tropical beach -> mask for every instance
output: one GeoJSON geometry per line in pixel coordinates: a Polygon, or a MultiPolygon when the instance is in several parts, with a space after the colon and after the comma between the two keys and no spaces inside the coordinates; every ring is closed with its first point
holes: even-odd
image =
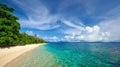
{"type": "MultiPolygon", "coordinates": [[[[120,49],[120,43],[73,43],[75,42],[71,43],[67,42],[62,43],[64,42],[61,42],[57,43],[48,43],[45,45],[38,46],[38,47],[22,54],[11,61],[5,64],[4,67],[84,67],[88,66],[93,67],[119,67],[120,63],[119,64],[120,58],[120,51],[119,53],[120,49]]],[[[13,58],[15,56],[9,56],[13,58]]],[[[6,60],[8,60],[10,59],[6,58],[6,60]]],[[[22,51],[24,51],[23,49],[22,51]]],[[[6,62],[8,61],[4,61],[6,62]]]]}
{"type": "Polygon", "coordinates": [[[0,67],[120,67],[120,0],[67,0],[0,0],[0,67]]]}
{"type": "Polygon", "coordinates": [[[44,45],[44,43],[42,44],[43,43],[39,44],[33,44],[22,46],[17,46],[6,48],[0,48],[0,67],[2,67],[13,60],[14,59],[19,56],[23,54],[36,48],[42,45],[44,45]]]}

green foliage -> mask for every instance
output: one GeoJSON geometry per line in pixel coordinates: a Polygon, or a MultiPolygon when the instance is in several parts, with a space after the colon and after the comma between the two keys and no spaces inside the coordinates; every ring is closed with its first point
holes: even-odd
{"type": "Polygon", "coordinates": [[[0,2],[0,46],[9,46],[17,44],[19,38],[18,37],[20,26],[21,25],[17,22],[18,18],[12,14],[10,13],[14,11],[14,9],[7,6],[8,5],[2,4],[0,2]]]}
{"type": "Polygon", "coordinates": [[[34,36],[27,35],[26,33],[21,33],[23,34],[20,34],[19,44],[21,45],[30,44],[36,43],[34,44],[39,43],[45,43],[45,41],[44,40],[37,37],[36,35],[34,36]]]}
{"type": "Polygon", "coordinates": [[[0,7],[5,10],[12,12],[14,11],[14,9],[7,6],[7,5],[0,3],[0,7]]]}
{"type": "Polygon", "coordinates": [[[9,46],[18,44],[22,45],[26,44],[37,43],[46,42],[44,40],[37,38],[36,34],[35,36],[30,36],[25,33],[20,34],[19,32],[20,28],[20,24],[16,21],[20,19],[18,18],[11,13],[15,10],[13,8],[6,6],[8,5],[2,4],[0,2],[0,47],[3,46],[9,46]]]}

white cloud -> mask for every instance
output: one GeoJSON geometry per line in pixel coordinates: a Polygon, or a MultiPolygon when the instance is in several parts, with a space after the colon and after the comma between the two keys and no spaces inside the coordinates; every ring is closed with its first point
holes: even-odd
{"type": "Polygon", "coordinates": [[[25,0],[13,0],[13,2],[15,2],[25,13],[28,19],[20,19],[19,22],[20,22],[22,27],[35,28],[36,29],[45,30],[52,29],[60,27],[60,25],[57,25],[56,22],[58,18],[58,16],[56,15],[54,16],[49,14],[49,10],[38,0],[31,0],[33,1],[25,0]]]}
{"type": "Polygon", "coordinates": [[[29,35],[34,35],[33,31],[27,31],[25,32],[29,35]]]}
{"type": "Polygon", "coordinates": [[[93,32],[93,29],[92,28],[87,26],[86,29],[86,31],[90,32],[89,33],[93,32]]]}
{"type": "MultiPolygon", "coordinates": [[[[83,27],[78,25],[75,25],[74,23],[67,20],[62,20],[63,23],[71,27],[76,28],[80,30],[83,30],[83,27]]],[[[80,23],[81,23],[81,22],[80,21],[80,23]]]]}
{"type": "MultiPolygon", "coordinates": [[[[117,7],[112,10],[111,10],[104,15],[98,17],[100,17],[104,20],[102,20],[96,25],[92,27],[88,26],[83,26],[85,25],[81,26],[83,30],[80,30],[79,26],[77,26],[71,25],[74,23],[70,22],[70,25],[67,21],[66,24],[75,28],[72,29],[63,29],[66,31],[61,31],[66,34],[67,38],[68,41],[68,39],[71,40],[77,40],[75,41],[79,40],[77,41],[83,40],[92,42],[95,41],[103,41],[107,42],[112,41],[120,41],[120,11],[119,13],[120,9],[119,10],[120,6],[117,7]],[[75,33],[76,34],[74,38],[71,33],[75,33]],[[71,37],[73,38],[75,39],[71,39],[71,37]]],[[[98,18],[97,16],[95,19],[98,18]]]]}
{"type": "MultiPolygon", "coordinates": [[[[73,31],[72,34],[68,34],[64,36],[64,40],[69,41],[86,41],[90,42],[101,41],[107,41],[109,36],[110,36],[110,33],[108,32],[103,32],[100,27],[96,25],[96,26],[91,27],[87,26],[83,28],[86,30],[82,30],[81,33],[77,34],[76,35],[73,31]]],[[[79,30],[78,31],[79,33],[79,30]]]]}
{"type": "Polygon", "coordinates": [[[54,36],[50,37],[43,37],[43,39],[44,39],[51,42],[56,42],[60,40],[57,36],[54,36]]]}
{"type": "Polygon", "coordinates": [[[32,31],[27,30],[26,33],[29,35],[34,36],[36,34],[38,38],[40,36],[32,31]]]}
{"type": "Polygon", "coordinates": [[[81,22],[83,21],[77,20],[72,18],[72,21],[71,19],[69,20],[62,20],[64,19],[60,20],[66,25],[68,26],[62,29],[60,29],[61,32],[65,34],[69,34],[67,35],[72,34],[78,35],[81,34],[82,31],[86,29],[84,29],[85,25],[81,22]],[[75,24],[76,23],[78,24],[75,24]]]}
{"type": "Polygon", "coordinates": [[[83,40],[92,42],[95,41],[101,41],[103,39],[101,35],[100,27],[98,26],[94,26],[92,27],[86,27],[85,33],[82,35],[84,36],[83,40]]]}
{"type": "Polygon", "coordinates": [[[111,41],[120,41],[120,17],[116,17],[118,18],[115,18],[111,19],[113,18],[100,22],[101,23],[92,27],[87,26],[82,28],[84,28],[84,30],[75,29],[71,30],[72,29],[66,29],[66,31],[61,31],[66,34],[64,37],[65,40],[70,41],[74,41],[72,40],[77,41],[81,41],[82,40],[91,42],[100,41],[108,42],[111,41]],[[73,33],[75,33],[74,37],[73,35],[72,32],[73,33]]]}
{"type": "MultiPolygon", "coordinates": [[[[20,19],[21,26],[24,27],[33,28],[43,30],[53,29],[61,27],[63,27],[55,22],[58,20],[58,19],[62,21],[63,25],[67,25],[68,27],[64,29],[63,29],[59,31],[65,34],[65,36],[61,39],[59,39],[59,38],[55,36],[51,37],[46,37],[45,39],[53,41],[65,40],[70,41],[79,41],[83,40],[92,42],[97,41],[120,41],[120,8],[119,4],[116,8],[112,9],[106,13],[103,10],[103,14],[101,11],[101,16],[100,16],[94,13],[99,12],[98,8],[95,6],[98,1],[94,0],[90,1],[84,0],[86,1],[80,1],[85,3],[81,3],[84,7],[86,11],[85,17],[87,13],[88,15],[86,16],[94,17],[94,20],[98,20],[97,18],[103,19],[99,22],[99,23],[95,25],[90,27],[91,26],[86,26],[80,21],[76,21],[76,19],[68,20],[65,17],[64,19],[57,15],[51,15],[49,12],[48,8],[44,5],[38,0],[30,0],[32,1],[26,0],[11,0],[14,2],[25,12],[28,19],[20,19]]],[[[70,5],[65,2],[62,6],[63,7],[59,9],[61,10],[64,9],[70,6],[70,5]],[[64,8],[63,6],[64,4],[65,6],[64,8]]],[[[33,35],[34,33],[31,31],[26,31],[29,35],[33,35]]],[[[70,4],[73,4],[72,0],[70,4]]],[[[77,1],[75,1],[74,3],[75,5],[77,1]]]]}
{"type": "Polygon", "coordinates": [[[112,19],[112,18],[101,22],[99,25],[102,29],[102,31],[109,31],[105,33],[107,34],[105,35],[109,35],[109,40],[107,41],[120,41],[120,17],[119,17],[112,19]],[[108,34],[108,32],[109,32],[109,33],[108,34]]]}
{"type": "Polygon", "coordinates": [[[73,29],[67,28],[68,29],[63,29],[59,31],[65,34],[70,35],[74,33],[76,35],[77,35],[81,34],[82,30],[71,28],[73,29]]]}
{"type": "MultiPolygon", "coordinates": [[[[94,20],[101,20],[97,22],[99,23],[95,25],[90,27],[88,26],[81,26],[83,30],[80,30],[80,29],[78,25],[73,25],[73,22],[68,22],[68,21],[66,22],[65,20],[65,24],[69,26],[74,27],[74,29],[65,29],[65,31],[61,31],[66,34],[64,38],[68,40],[73,40],[77,41],[78,39],[78,41],[83,40],[92,42],[95,41],[103,41],[107,42],[112,41],[120,41],[120,5],[115,5],[111,8],[110,6],[109,8],[112,10],[107,10],[100,13],[100,16],[99,14],[97,15],[94,13],[99,12],[96,7],[95,5],[97,5],[94,3],[99,2],[94,0],[90,2],[85,0],[83,4],[85,7],[87,13],[86,14],[90,16],[92,18],[94,18],[94,20]],[[73,37],[71,33],[75,33],[77,34],[73,37]]],[[[103,10],[105,9],[103,6],[103,10]]],[[[107,7],[109,6],[105,6],[107,7]]]]}
{"type": "Polygon", "coordinates": [[[70,40],[71,41],[75,39],[75,34],[74,33],[71,35],[67,35],[63,37],[68,41],[70,40]]]}

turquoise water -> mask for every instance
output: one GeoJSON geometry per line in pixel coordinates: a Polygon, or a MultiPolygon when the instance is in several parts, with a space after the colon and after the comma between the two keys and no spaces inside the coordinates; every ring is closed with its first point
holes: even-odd
{"type": "MultiPolygon", "coordinates": [[[[120,43],[48,43],[48,44],[41,46],[35,50],[33,54],[25,61],[22,61],[24,62],[20,64],[20,67],[120,67],[120,43]]],[[[19,62],[18,63],[19,65],[19,62]]]]}

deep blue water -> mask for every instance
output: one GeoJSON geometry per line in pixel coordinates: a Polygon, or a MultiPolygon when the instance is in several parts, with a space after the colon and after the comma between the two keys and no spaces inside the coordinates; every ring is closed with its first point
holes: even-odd
{"type": "Polygon", "coordinates": [[[30,59],[26,61],[21,64],[21,67],[120,67],[120,43],[65,43],[61,42],[63,43],[49,43],[45,45],[41,46],[35,50],[35,51],[30,59]]]}

